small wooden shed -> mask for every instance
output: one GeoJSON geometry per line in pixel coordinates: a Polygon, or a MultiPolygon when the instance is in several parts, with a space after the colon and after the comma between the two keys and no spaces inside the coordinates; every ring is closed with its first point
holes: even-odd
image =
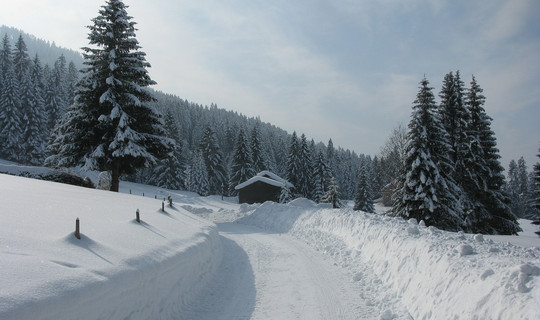
{"type": "Polygon", "coordinates": [[[250,204],[257,203],[262,203],[266,201],[270,201],[279,202],[282,187],[286,185],[292,190],[293,185],[284,179],[269,171],[263,171],[246,181],[236,186],[234,189],[238,191],[239,203],[246,203],[250,204]]]}

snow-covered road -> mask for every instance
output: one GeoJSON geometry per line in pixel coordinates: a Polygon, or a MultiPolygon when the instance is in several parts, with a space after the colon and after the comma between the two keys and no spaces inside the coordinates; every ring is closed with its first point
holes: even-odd
{"type": "Polygon", "coordinates": [[[215,279],[196,301],[195,305],[187,306],[179,317],[183,319],[374,319],[379,317],[379,311],[375,310],[360,299],[359,286],[343,273],[343,270],[336,266],[321,254],[287,235],[268,233],[258,228],[234,223],[218,223],[224,249],[224,259],[215,279]]]}

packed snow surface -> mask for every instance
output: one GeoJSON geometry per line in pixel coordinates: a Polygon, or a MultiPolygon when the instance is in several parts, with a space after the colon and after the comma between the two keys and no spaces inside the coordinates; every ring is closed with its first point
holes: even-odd
{"type": "MultiPolygon", "coordinates": [[[[305,199],[297,199],[286,205],[268,202],[254,205],[238,204],[236,198],[200,197],[190,192],[178,192],[126,182],[120,183],[121,194],[0,174],[0,319],[365,319],[540,319],[540,240],[532,234],[538,228],[521,223],[528,235],[514,236],[487,236],[445,232],[417,222],[319,205],[305,199]],[[81,225],[81,240],[76,239],[73,233],[77,216],[81,225]],[[140,210],[141,223],[135,222],[135,211],[140,210]],[[173,208],[164,199],[170,194],[174,202],[173,208]]],[[[388,208],[376,207],[378,213],[388,208]]]]}
{"type": "Polygon", "coordinates": [[[352,275],[352,280],[360,282],[365,289],[360,297],[371,300],[389,315],[396,313],[394,307],[398,301],[404,305],[413,319],[540,319],[540,251],[538,247],[525,247],[494,241],[483,236],[442,231],[411,219],[410,221],[353,211],[317,208],[303,200],[284,205],[268,202],[252,209],[240,222],[276,232],[289,234],[331,257],[338,264],[352,275]]]}

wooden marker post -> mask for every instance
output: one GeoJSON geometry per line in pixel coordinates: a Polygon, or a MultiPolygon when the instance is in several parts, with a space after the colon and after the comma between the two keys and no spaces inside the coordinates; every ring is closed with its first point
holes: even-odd
{"type": "Polygon", "coordinates": [[[79,218],[76,219],[75,236],[77,239],[81,239],[80,232],[80,223],[79,218]]]}

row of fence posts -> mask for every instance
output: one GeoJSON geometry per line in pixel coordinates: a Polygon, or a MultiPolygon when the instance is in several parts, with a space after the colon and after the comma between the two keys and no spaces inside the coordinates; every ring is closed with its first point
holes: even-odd
{"type": "MultiPolygon", "coordinates": [[[[74,234],[76,238],[80,240],[81,239],[80,230],[80,220],[77,216],[75,226],[75,230],[74,234]]],[[[140,212],[138,208],[137,207],[136,214],[136,222],[140,223],[141,221],[140,216],[140,212]]],[[[172,209],[173,206],[173,203],[171,195],[169,195],[168,198],[169,205],[172,209]]],[[[164,202],[165,204],[165,198],[162,202],[161,211],[164,212],[165,212],[165,207],[164,202]]],[[[131,194],[131,189],[130,192],[131,194]]]]}

